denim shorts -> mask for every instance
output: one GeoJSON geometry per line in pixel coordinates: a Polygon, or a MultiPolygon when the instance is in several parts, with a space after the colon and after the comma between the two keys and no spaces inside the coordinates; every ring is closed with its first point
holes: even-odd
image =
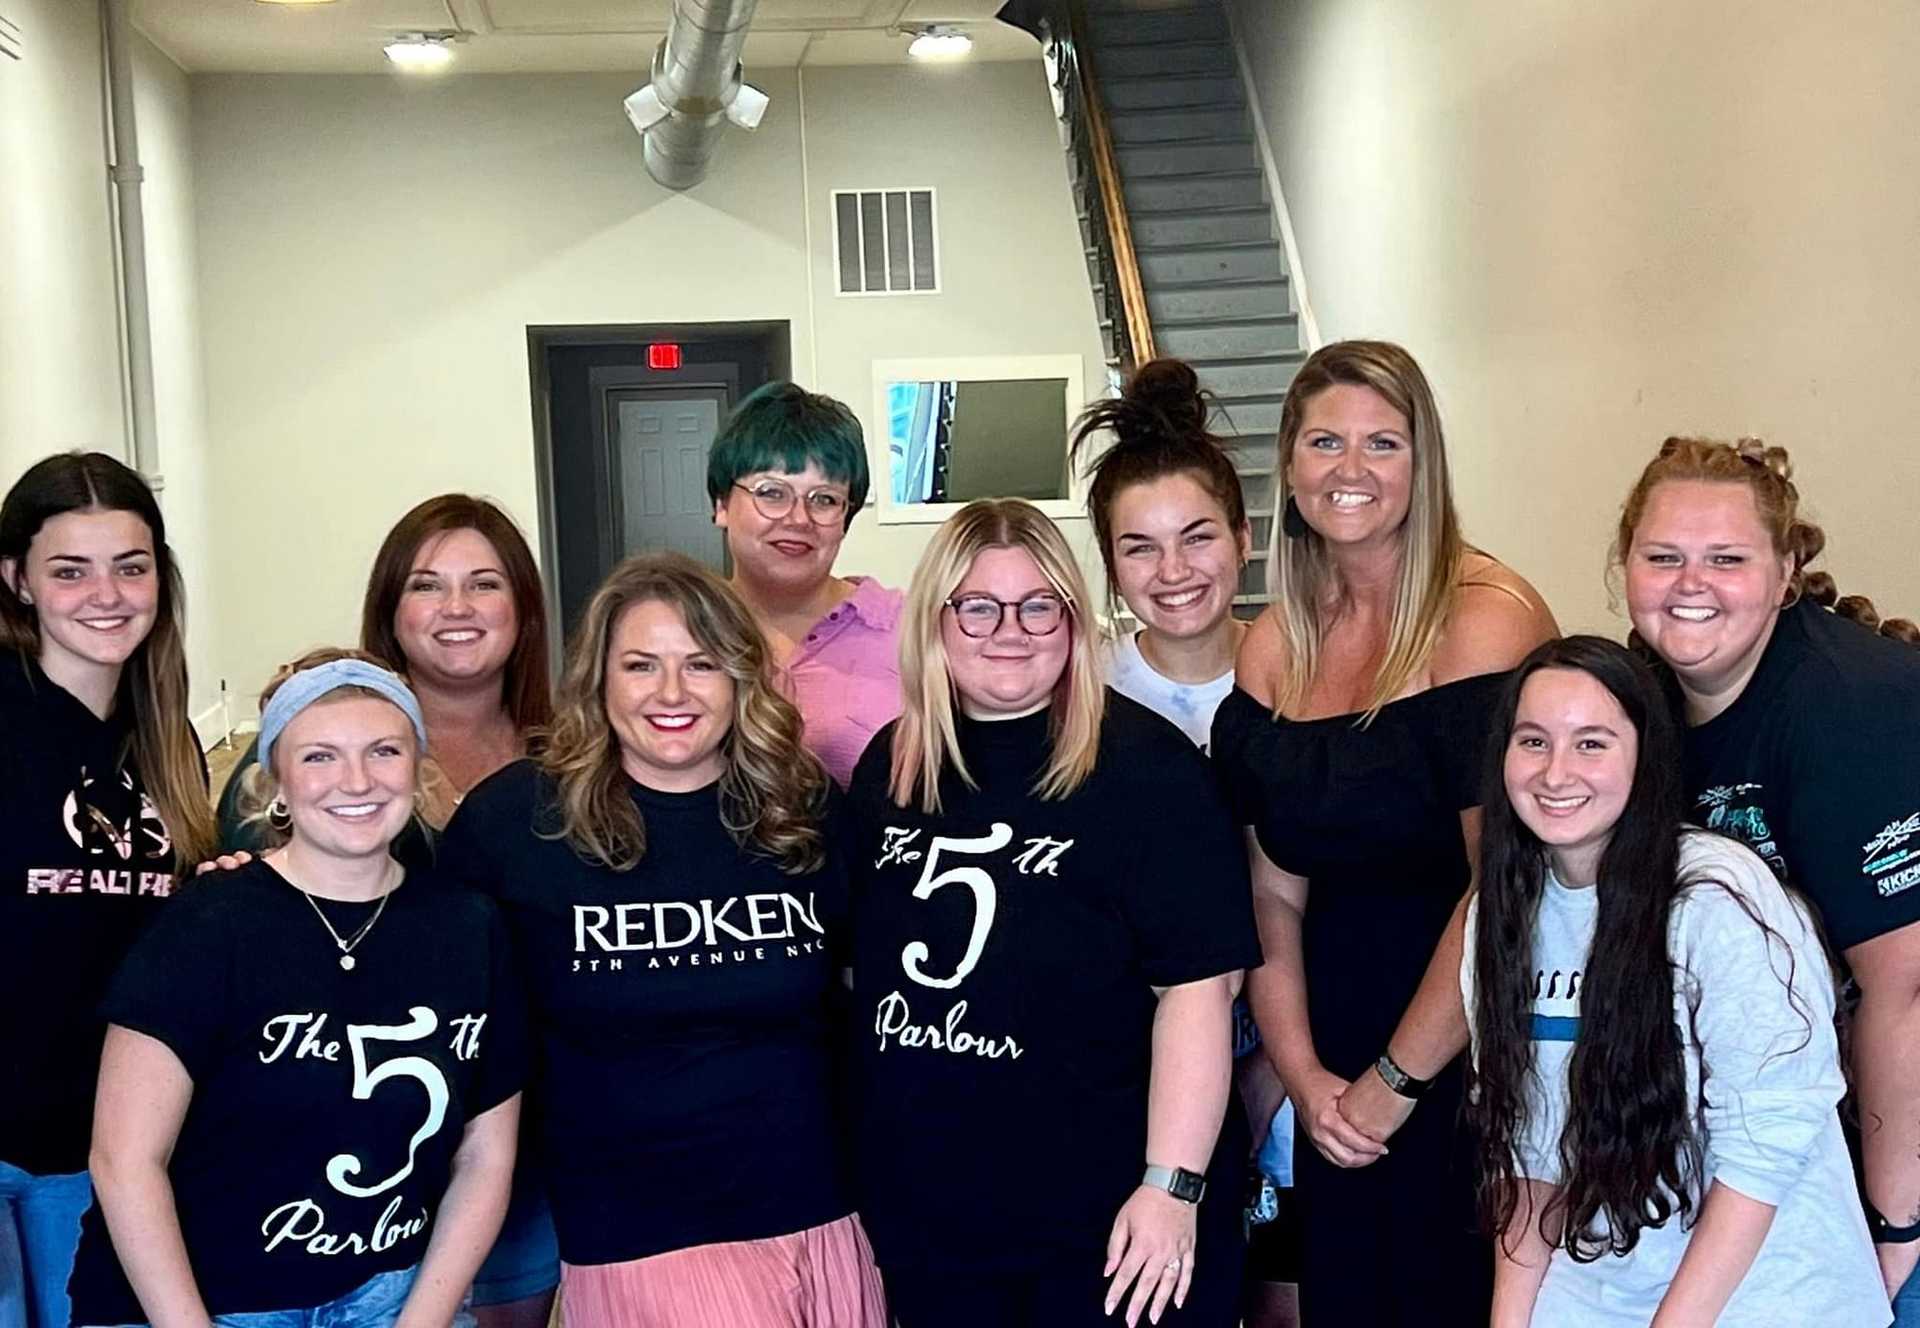
{"type": "MultiPolygon", "coordinates": [[[[415,1266],[380,1274],[334,1300],[313,1308],[221,1314],[212,1319],[213,1328],[392,1328],[401,1314],[419,1269],[415,1266]]],[[[454,1328],[472,1328],[473,1319],[463,1310],[454,1318],[454,1328]]]]}
{"type": "Polygon", "coordinates": [[[88,1173],[37,1176],[6,1163],[0,1163],[0,1328],[67,1328],[69,1306],[67,1287],[79,1240],[81,1217],[93,1200],[88,1173]]]}
{"type": "Polygon", "coordinates": [[[517,1175],[514,1191],[498,1237],[476,1275],[471,1296],[472,1306],[488,1306],[512,1303],[553,1290],[560,1281],[560,1259],[549,1205],[543,1191],[536,1185],[522,1186],[517,1175]]]}

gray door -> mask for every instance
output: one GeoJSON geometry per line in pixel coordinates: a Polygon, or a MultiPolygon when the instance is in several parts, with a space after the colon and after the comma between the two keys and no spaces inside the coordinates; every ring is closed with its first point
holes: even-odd
{"type": "Polygon", "coordinates": [[[632,389],[608,392],[613,454],[615,513],[621,556],[643,551],[665,549],[682,552],[724,574],[727,570],[724,534],[712,521],[712,504],[705,489],[708,459],[724,406],[723,390],[683,388],[667,390],[632,389]]]}

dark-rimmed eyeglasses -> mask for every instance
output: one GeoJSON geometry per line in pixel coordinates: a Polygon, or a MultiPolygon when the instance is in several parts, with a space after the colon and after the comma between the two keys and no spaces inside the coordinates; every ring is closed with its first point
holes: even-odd
{"type": "Polygon", "coordinates": [[[1013,610],[1015,622],[1025,634],[1036,637],[1050,635],[1060,627],[1067,613],[1067,604],[1057,595],[1043,592],[1034,594],[1017,601],[1006,601],[980,592],[953,596],[944,601],[944,607],[951,610],[962,633],[970,638],[981,639],[991,636],[998,630],[1007,610],[1013,610]]]}
{"type": "Polygon", "coordinates": [[[819,488],[809,490],[802,499],[791,486],[777,480],[763,479],[750,485],[737,482],[732,486],[747,493],[761,516],[770,521],[783,520],[792,510],[796,501],[800,501],[808,518],[813,524],[822,526],[842,524],[848,512],[849,501],[846,495],[835,489],[819,488]]]}

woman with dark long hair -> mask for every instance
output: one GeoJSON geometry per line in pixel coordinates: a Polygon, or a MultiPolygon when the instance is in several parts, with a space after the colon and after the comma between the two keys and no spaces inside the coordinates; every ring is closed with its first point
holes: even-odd
{"type": "Polygon", "coordinates": [[[1862,1218],[1836,1105],[1846,1090],[1834,1028],[1835,984],[1812,918],[1749,849],[1683,823],[1680,738],[1654,674],[1619,644],[1581,635],[1542,645],[1512,675],[1497,710],[1477,887],[1469,905],[1460,983],[1474,1038],[1468,1114],[1477,1130],[1481,1211],[1496,1237],[1494,1328],[1717,1324],[1730,1328],[1794,1324],[1879,1328],[1891,1319],[1862,1218]]]}
{"type": "Polygon", "coordinates": [[[106,1027],[96,1011],[117,963],[172,891],[176,873],[212,852],[215,833],[199,746],[189,721],[182,583],[155,496],[137,473],[102,453],[52,455],[27,470],[0,503],[0,859],[0,1165],[0,1287],[25,1299],[30,1328],[66,1328],[68,1274],[90,1192],[86,1170],[97,1070],[106,1027]]]}

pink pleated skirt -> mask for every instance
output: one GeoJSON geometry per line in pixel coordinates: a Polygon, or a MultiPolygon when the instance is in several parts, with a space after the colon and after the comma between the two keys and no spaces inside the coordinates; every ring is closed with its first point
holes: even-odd
{"type": "Polygon", "coordinates": [[[561,1315],[565,1328],[871,1328],[888,1328],[882,1282],[867,1238],[855,1214],[839,1220],[782,1237],[706,1245],[611,1265],[562,1265],[561,1315]]]}

